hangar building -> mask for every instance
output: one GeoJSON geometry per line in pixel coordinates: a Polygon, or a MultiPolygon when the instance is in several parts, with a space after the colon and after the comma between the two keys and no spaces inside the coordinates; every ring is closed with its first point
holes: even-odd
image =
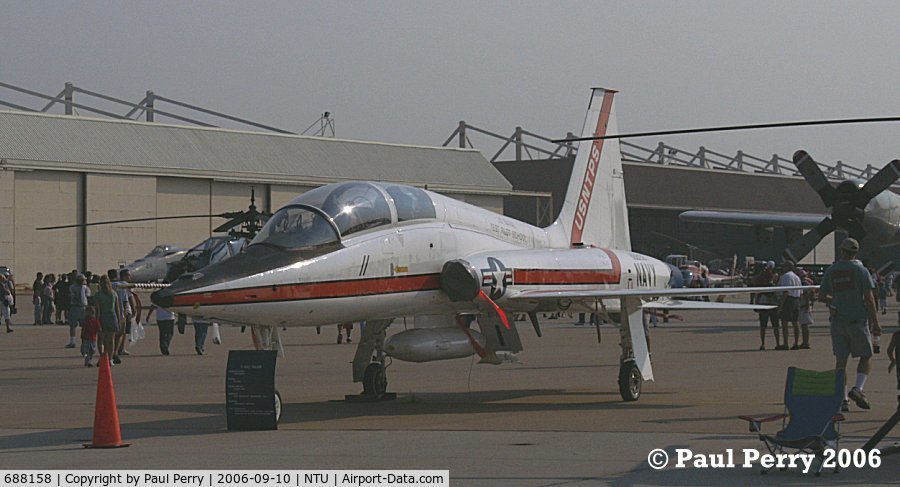
{"type": "Polygon", "coordinates": [[[393,181],[428,188],[501,213],[503,197],[512,194],[512,186],[477,150],[403,145],[107,119],[29,113],[22,111],[0,111],[0,264],[12,267],[20,284],[30,283],[36,271],[59,273],[76,268],[104,271],[143,256],[157,244],[166,243],[188,248],[204,240],[224,220],[213,218],[143,222],[42,231],[35,227],[124,219],[187,214],[212,214],[248,208],[251,188],[255,188],[257,208],[273,210],[306,190],[331,182],[352,179],[393,181]]]}
{"type": "MultiPolygon", "coordinates": [[[[101,271],[134,260],[162,242],[188,248],[206,238],[222,220],[210,218],[145,222],[38,232],[35,227],[112,220],[188,214],[209,214],[246,209],[251,188],[256,189],[257,207],[271,211],[308,189],[332,182],[350,179],[394,181],[424,187],[543,227],[554,220],[570,174],[576,147],[558,144],[519,128],[508,138],[462,123],[444,144],[459,148],[417,146],[299,136],[148,93],[140,103],[130,103],[68,85],[58,96],[46,95],[0,82],[0,86],[51,101],[42,112],[57,104],[65,106],[66,115],[50,115],[0,99],[0,104],[16,110],[0,112],[0,264],[13,268],[21,285],[29,281],[36,271],[63,272],[74,268],[101,271]],[[159,110],[158,100],[255,126],[268,132],[223,129],[159,110]],[[88,94],[132,109],[123,116],[74,102],[74,93],[88,94]],[[489,161],[472,144],[480,133],[504,143],[489,161]],[[193,126],[151,123],[155,114],[186,122],[193,126]],[[75,109],[98,113],[112,118],[75,117],[75,109]],[[131,120],[132,114],[144,115],[148,123],[131,120]]],[[[708,261],[712,255],[777,259],[793,235],[783,230],[679,222],[676,215],[688,209],[735,210],[823,214],[820,200],[785,159],[776,156],[765,160],[739,152],[733,158],[702,148],[693,153],[661,143],[652,149],[621,141],[634,250],[661,258],[670,253],[695,253],[694,257],[708,261]]],[[[839,164],[822,168],[835,179],[872,177],[876,168],[861,170],[839,164]]],[[[821,243],[812,259],[823,264],[833,260],[834,235],[821,243]]]]}

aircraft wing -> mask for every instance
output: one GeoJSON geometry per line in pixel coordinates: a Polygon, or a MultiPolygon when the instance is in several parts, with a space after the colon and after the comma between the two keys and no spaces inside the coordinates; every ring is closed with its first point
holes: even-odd
{"type": "Polygon", "coordinates": [[[751,212],[738,212],[693,210],[680,213],[679,220],[687,222],[704,223],[715,223],[750,226],[755,225],[785,227],[792,227],[810,229],[816,227],[827,215],[795,214],[751,212]]]}
{"type": "Polygon", "coordinates": [[[565,299],[615,299],[633,297],[645,299],[676,297],[707,296],[737,294],[781,292],[791,290],[815,289],[819,286],[771,286],[769,287],[740,287],[718,288],[676,288],[654,289],[623,289],[589,288],[574,290],[538,290],[524,291],[507,298],[511,300],[530,300],[535,301],[565,299]]]}
{"type": "Polygon", "coordinates": [[[698,301],[664,300],[647,301],[642,304],[642,309],[657,309],[676,310],[680,309],[703,310],[712,309],[721,310],[725,309],[732,310],[761,310],[774,308],[777,306],[771,305],[741,304],[733,303],[698,301]]]}

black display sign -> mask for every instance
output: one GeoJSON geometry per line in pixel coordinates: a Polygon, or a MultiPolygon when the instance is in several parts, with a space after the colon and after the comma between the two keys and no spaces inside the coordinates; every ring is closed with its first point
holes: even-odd
{"type": "Polygon", "coordinates": [[[228,430],[277,430],[277,421],[275,407],[275,368],[277,355],[277,351],[263,351],[231,350],[228,357],[226,379],[226,410],[228,430]]]}

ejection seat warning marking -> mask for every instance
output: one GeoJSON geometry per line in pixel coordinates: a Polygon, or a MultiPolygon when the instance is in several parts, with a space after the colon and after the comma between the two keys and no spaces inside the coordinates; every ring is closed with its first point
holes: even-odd
{"type": "Polygon", "coordinates": [[[277,430],[277,423],[275,413],[275,387],[274,383],[275,367],[277,351],[234,350],[229,352],[226,377],[226,413],[228,430],[277,430]]]}

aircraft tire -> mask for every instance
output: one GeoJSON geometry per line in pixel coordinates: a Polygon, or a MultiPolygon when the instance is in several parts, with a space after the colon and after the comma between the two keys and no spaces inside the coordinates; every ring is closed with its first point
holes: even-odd
{"type": "Polygon", "coordinates": [[[282,399],[280,393],[276,390],[274,395],[274,399],[275,419],[277,425],[280,421],[282,413],[282,399]]]}
{"type": "Polygon", "coordinates": [[[387,386],[387,377],[383,365],[379,363],[371,363],[366,367],[363,383],[363,394],[369,394],[378,397],[382,396],[386,392],[387,386]]]}
{"type": "Polygon", "coordinates": [[[640,397],[643,379],[639,369],[633,360],[621,363],[620,368],[618,382],[620,394],[624,401],[629,402],[636,401],[640,397]]]}

